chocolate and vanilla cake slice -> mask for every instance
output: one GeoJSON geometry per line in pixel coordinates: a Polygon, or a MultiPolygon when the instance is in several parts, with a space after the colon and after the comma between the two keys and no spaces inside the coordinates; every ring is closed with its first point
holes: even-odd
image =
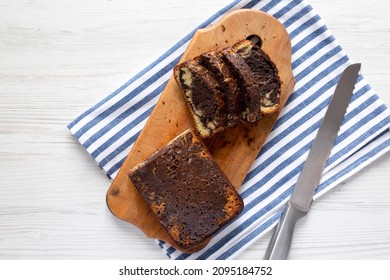
{"type": "Polygon", "coordinates": [[[224,94],[220,89],[220,85],[213,75],[203,66],[199,64],[198,59],[193,59],[177,65],[174,69],[174,77],[181,88],[183,92],[195,123],[195,125],[202,138],[208,138],[219,132],[223,131],[226,127],[226,119],[227,115],[226,108],[226,98],[224,94]]]}
{"type": "Polygon", "coordinates": [[[198,57],[199,63],[209,70],[218,82],[220,90],[224,93],[226,105],[226,111],[227,115],[226,120],[226,127],[234,127],[238,125],[239,117],[237,113],[241,110],[240,105],[240,94],[236,79],[233,76],[232,72],[223,60],[222,56],[219,52],[213,51],[212,52],[204,53],[198,57]]]}
{"type": "Polygon", "coordinates": [[[264,115],[268,115],[277,111],[279,107],[281,88],[281,82],[279,77],[277,68],[268,55],[257,45],[248,40],[244,40],[239,42],[232,47],[233,51],[240,55],[251,70],[254,76],[255,82],[259,87],[261,99],[261,113],[264,115]]]}
{"type": "Polygon", "coordinates": [[[199,137],[191,130],[187,130],[172,140],[146,160],[133,168],[128,176],[149,205],[151,209],[174,242],[184,251],[194,251],[203,246],[205,241],[214,234],[223,226],[236,218],[243,208],[243,200],[215,161],[199,137]]]}
{"type": "Polygon", "coordinates": [[[261,96],[261,92],[259,86],[256,81],[256,78],[250,67],[234,48],[229,47],[222,50],[221,53],[223,58],[225,62],[231,70],[238,83],[239,88],[241,93],[241,111],[236,113],[241,113],[241,119],[250,123],[253,123],[257,121],[261,118],[260,104],[261,96]]]}

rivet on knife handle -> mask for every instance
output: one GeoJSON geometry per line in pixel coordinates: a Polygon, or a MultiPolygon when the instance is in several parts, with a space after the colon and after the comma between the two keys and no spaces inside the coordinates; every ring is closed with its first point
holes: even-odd
{"type": "Polygon", "coordinates": [[[265,259],[286,259],[290,248],[293,231],[297,221],[308,213],[312,202],[314,193],[318,186],[327,160],[329,156],[345,114],[348,104],[353,92],[360,68],[361,64],[352,64],[345,69],[342,74],[321,124],[298,179],[291,197],[271,240],[265,255],[265,259]]]}

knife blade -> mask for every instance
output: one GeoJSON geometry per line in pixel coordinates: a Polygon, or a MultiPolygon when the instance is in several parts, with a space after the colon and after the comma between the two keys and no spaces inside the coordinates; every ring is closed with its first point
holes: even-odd
{"type": "Polygon", "coordinates": [[[271,239],[265,254],[264,259],[287,259],[288,254],[291,243],[293,232],[296,222],[307,214],[313,201],[313,197],[320,181],[324,169],[334,143],[348,106],[349,101],[352,95],[361,65],[362,64],[353,64],[346,67],[342,74],[321,124],[297,181],[291,197],[277,226],[271,239]]]}

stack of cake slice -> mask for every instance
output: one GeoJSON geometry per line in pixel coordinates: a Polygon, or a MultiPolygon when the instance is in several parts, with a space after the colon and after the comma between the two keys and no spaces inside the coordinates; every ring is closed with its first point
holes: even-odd
{"type": "Polygon", "coordinates": [[[240,120],[244,123],[255,123],[264,115],[269,115],[274,113],[279,109],[280,88],[281,84],[276,66],[265,52],[257,45],[248,40],[244,40],[222,50],[205,53],[191,60],[186,61],[174,67],[174,76],[184,95],[194,120],[196,128],[202,138],[208,138],[228,128],[237,126],[240,120]]]}

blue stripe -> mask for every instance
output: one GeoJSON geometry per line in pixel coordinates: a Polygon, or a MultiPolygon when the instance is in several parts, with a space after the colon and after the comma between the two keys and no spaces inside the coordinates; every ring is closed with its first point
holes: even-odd
{"type": "Polygon", "coordinates": [[[292,40],[303,31],[307,29],[311,26],[317,23],[320,19],[321,18],[317,15],[315,15],[315,16],[307,21],[300,27],[295,29],[294,31],[290,32],[289,31],[290,39],[292,40]]]}
{"type": "MultiPolygon", "coordinates": [[[[294,57],[294,53],[295,53],[299,50],[304,47],[310,42],[312,41],[319,36],[328,31],[327,27],[324,25],[323,25],[312,32],[299,42],[298,42],[292,46],[292,52],[294,57]]],[[[331,36],[330,34],[329,36],[331,36]]]]}
{"type": "MultiPolygon", "coordinates": [[[[284,116],[280,119],[280,123],[278,123],[278,127],[291,118],[296,114],[300,113],[302,108],[309,105],[325,92],[331,88],[336,85],[339,80],[340,75],[334,78],[327,83],[318,90],[315,94],[310,96],[304,100],[295,107],[284,116]]],[[[299,119],[284,130],[282,131],[276,136],[271,140],[266,142],[262,148],[259,156],[265,153],[280,141],[286,137],[298,127],[304,124],[308,120],[304,118],[311,118],[318,111],[311,111],[306,114],[299,119]]],[[[368,86],[363,88],[353,94],[351,101],[355,100],[369,90],[368,86]]],[[[324,105],[327,106],[327,104],[321,103],[321,111],[324,105]]],[[[331,99],[327,99],[328,101],[331,99]]]]}
{"type": "MultiPolygon", "coordinates": [[[[265,1],[257,0],[252,0],[242,7],[242,9],[249,9],[253,7],[260,2],[264,2],[265,1]]],[[[271,1],[274,2],[279,2],[282,0],[278,0],[276,1],[271,1]]]]}
{"type": "MultiPolygon", "coordinates": [[[[302,8],[302,9],[295,14],[289,18],[284,22],[283,21],[283,25],[287,28],[297,21],[298,20],[299,20],[302,18],[311,11],[312,11],[312,7],[309,5],[302,8]]],[[[303,26],[303,30],[307,28],[304,27],[307,27],[311,25],[306,22],[303,26]]],[[[301,28],[297,28],[296,31],[302,32],[301,28]]],[[[294,38],[292,37],[291,37],[291,33],[289,38],[294,38]]],[[[292,6],[291,9],[294,7],[296,6],[292,6]]]]}
{"type": "MultiPolygon", "coordinates": [[[[244,191],[241,195],[244,199],[255,192],[257,189],[265,184],[270,180],[277,174],[278,174],[285,168],[310,149],[312,143],[308,143],[308,144],[280,164],[272,171],[256,182],[251,185],[248,189],[244,191]]],[[[390,122],[390,117],[387,117],[373,127],[368,130],[365,134],[360,136],[354,141],[343,148],[344,152],[337,153],[331,156],[327,162],[326,166],[328,166],[345,155],[356,147],[367,142],[372,136],[377,134],[388,126],[390,122]]],[[[254,206],[259,202],[273,193],[277,189],[272,189],[271,193],[268,194],[268,191],[258,198],[254,200],[248,205],[246,207],[252,208],[254,206]]],[[[354,132],[352,131],[347,131],[338,137],[340,142],[344,140],[354,132]]],[[[382,112],[384,111],[383,105],[377,109],[375,113],[382,112]]],[[[266,165],[263,165],[258,168],[257,172],[260,173],[266,165]]],[[[363,125],[361,122],[356,126],[363,125]]],[[[279,155],[284,153],[282,151],[279,155]]],[[[319,121],[316,125],[319,125],[319,121]]],[[[367,122],[370,120],[368,118],[367,122]]]]}
{"type": "MultiPolygon", "coordinates": [[[[269,4],[267,4],[258,10],[264,11],[262,12],[267,12],[275,6],[281,2],[281,0],[272,0],[267,3],[269,4]]],[[[251,6],[246,6],[243,8],[250,8],[254,6],[258,3],[262,1],[251,1],[251,6]]]]}
{"type": "Polygon", "coordinates": [[[299,4],[301,4],[302,0],[296,0],[298,1],[293,1],[273,14],[274,17],[278,19],[282,18],[282,16],[283,16],[299,4]]]}
{"type": "Polygon", "coordinates": [[[318,59],[311,64],[311,65],[306,68],[300,73],[296,75],[295,76],[297,82],[299,81],[313,72],[313,71],[326,62],[331,58],[337,54],[342,51],[342,48],[339,46],[337,46],[330,50],[318,59]]]}
{"type": "Polygon", "coordinates": [[[170,247],[166,250],[169,255],[170,255],[176,251],[177,250],[173,247],[170,247]]]}
{"type": "Polygon", "coordinates": [[[326,47],[330,44],[335,41],[335,38],[333,36],[329,36],[320,42],[315,46],[300,57],[294,61],[292,63],[292,68],[295,69],[300,65],[318,52],[326,47]]]}

